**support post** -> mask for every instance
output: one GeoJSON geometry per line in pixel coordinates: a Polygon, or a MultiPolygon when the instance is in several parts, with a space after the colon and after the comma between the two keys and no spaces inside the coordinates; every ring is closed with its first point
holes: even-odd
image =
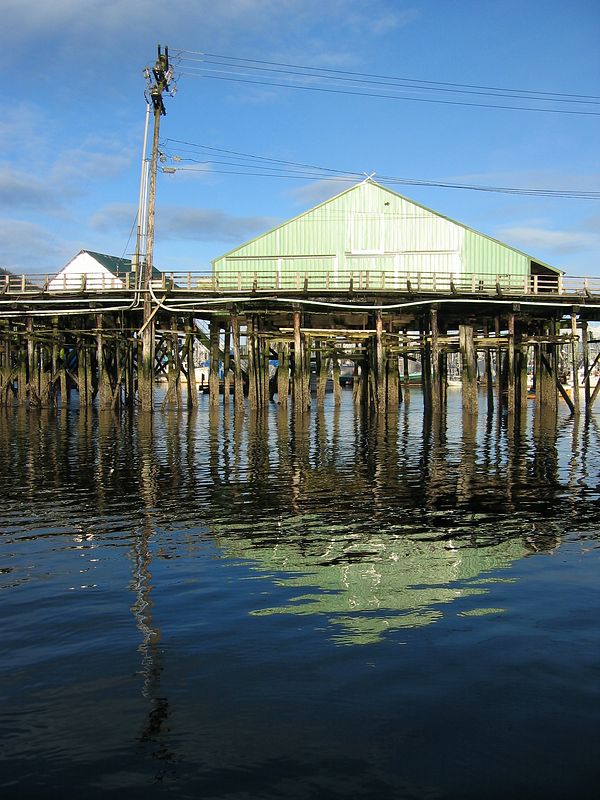
{"type": "Polygon", "coordinates": [[[438,310],[432,307],[430,311],[431,347],[432,381],[431,393],[432,409],[433,413],[437,415],[441,412],[441,381],[439,337],[438,314],[438,310]]]}
{"type": "Polygon", "coordinates": [[[577,323],[577,314],[572,311],[571,318],[571,357],[572,373],[573,395],[573,400],[574,410],[577,415],[580,411],[578,364],[578,346],[577,323]]]}
{"type": "Polygon", "coordinates": [[[386,370],[385,357],[383,343],[383,327],[382,312],[378,310],[375,316],[375,327],[376,331],[375,340],[375,373],[374,377],[375,401],[375,411],[379,414],[384,414],[386,410],[386,370]]]}
{"type": "Polygon", "coordinates": [[[323,409],[325,402],[326,387],[328,368],[328,360],[323,350],[323,342],[318,340],[315,344],[316,375],[317,379],[317,387],[316,400],[318,409],[323,409]]]}
{"type": "Polygon", "coordinates": [[[284,342],[280,342],[278,346],[278,359],[277,386],[278,404],[282,407],[287,407],[288,402],[289,384],[289,351],[288,344],[284,342]]]}
{"type": "Polygon", "coordinates": [[[463,409],[472,414],[476,414],[478,410],[477,381],[477,370],[476,355],[473,338],[473,325],[470,323],[463,323],[459,325],[459,342],[461,358],[461,366],[462,388],[463,409]]]}
{"type": "Polygon", "coordinates": [[[110,408],[112,404],[112,393],[109,376],[106,363],[105,342],[103,334],[104,318],[102,314],[96,315],[96,325],[97,331],[96,338],[97,358],[98,380],[98,409],[105,409],[110,408]]]}
{"type": "Polygon", "coordinates": [[[237,413],[243,413],[244,406],[243,383],[241,363],[240,330],[240,320],[236,313],[232,319],[232,333],[233,347],[234,369],[234,411],[237,413]]]}
{"type": "Polygon", "coordinates": [[[404,400],[408,402],[410,399],[410,372],[409,359],[407,351],[408,345],[408,332],[407,328],[403,328],[403,338],[404,342],[403,347],[403,392],[404,400]]]}
{"type": "Polygon", "coordinates": [[[194,356],[195,334],[194,335],[195,327],[193,317],[189,317],[186,326],[186,352],[187,374],[187,383],[188,387],[187,396],[187,404],[189,409],[197,407],[198,403],[198,392],[196,380],[196,376],[194,356]]]}
{"type": "Polygon", "coordinates": [[[210,321],[209,343],[210,347],[209,386],[209,405],[213,407],[219,404],[219,355],[220,333],[220,322],[217,317],[213,317],[210,321]]]}
{"type": "Polygon", "coordinates": [[[514,415],[515,409],[515,315],[512,311],[508,316],[508,344],[507,357],[508,361],[507,370],[507,405],[509,415],[514,415]]]}
{"type": "Polygon", "coordinates": [[[231,381],[230,371],[231,351],[231,330],[229,319],[226,323],[224,337],[224,356],[223,367],[224,375],[223,404],[228,406],[230,401],[231,381]]]}
{"type": "Polygon", "coordinates": [[[586,320],[581,320],[581,330],[582,350],[584,377],[584,394],[586,413],[589,409],[590,401],[590,377],[589,352],[588,329],[588,324],[586,320]]]}
{"type": "Polygon", "coordinates": [[[341,392],[342,388],[340,383],[341,371],[339,359],[337,353],[334,348],[332,356],[332,367],[333,383],[334,405],[337,409],[341,403],[341,392]]]}

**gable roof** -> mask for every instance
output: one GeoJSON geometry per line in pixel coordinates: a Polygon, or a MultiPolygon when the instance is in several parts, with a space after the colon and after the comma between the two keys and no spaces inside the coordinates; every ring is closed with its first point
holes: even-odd
{"type": "MultiPolygon", "coordinates": [[[[93,258],[102,266],[114,275],[128,273],[132,272],[132,260],[125,258],[110,255],[83,249],[70,261],[72,261],[80,255],[85,253],[93,258]]],[[[152,277],[159,280],[162,276],[161,271],[154,266],[152,270],[152,277]]]]}
{"type": "Polygon", "coordinates": [[[83,250],[79,253],[86,253],[92,257],[113,274],[131,272],[132,268],[132,260],[87,250],[83,250]]]}
{"type": "Polygon", "coordinates": [[[365,184],[369,184],[394,197],[413,205],[422,210],[474,234],[522,256],[558,274],[563,274],[564,271],[512,246],[449,217],[395,191],[379,183],[369,177],[333,196],[247,241],[226,252],[212,261],[213,265],[218,261],[227,257],[269,235],[289,224],[299,220],[308,215],[336,201],[346,195],[355,191],[365,184]]]}

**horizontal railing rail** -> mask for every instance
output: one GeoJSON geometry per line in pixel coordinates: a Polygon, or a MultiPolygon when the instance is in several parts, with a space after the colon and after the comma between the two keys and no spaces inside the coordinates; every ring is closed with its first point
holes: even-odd
{"type": "MultiPolygon", "coordinates": [[[[212,274],[197,272],[164,272],[152,280],[151,287],[154,292],[174,294],[254,293],[366,293],[460,295],[501,295],[522,296],[541,295],[600,296],[600,276],[586,277],[555,275],[534,275],[528,276],[505,274],[489,275],[418,272],[410,274],[395,274],[388,271],[366,270],[343,270],[319,272],[284,271],[263,271],[223,272],[212,274]]],[[[136,277],[133,272],[112,275],[77,273],[50,275],[37,274],[0,276],[0,295],[81,294],[133,294],[136,290],[136,277]]]]}

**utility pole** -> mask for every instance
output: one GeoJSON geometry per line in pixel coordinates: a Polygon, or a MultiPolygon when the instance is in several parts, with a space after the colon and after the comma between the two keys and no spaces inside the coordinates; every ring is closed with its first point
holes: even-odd
{"type": "Polygon", "coordinates": [[[154,323],[150,290],[153,271],[153,258],[156,182],[160,121],[161,116],[167,115],[163,100],[163,92],[169,92],[172,73],[169,63],[168,46],[162,54],[159,44],[157,61],[148,76],[150,84],[148,90],[154,112],[154,125],[149,184],[146,235],[146,257],[140,271],[140,284],[143,294],[143,313],[141,367],[138,364],[138,394],[142,411],[152,411],[153,403],[154,349],[154,323]]]}

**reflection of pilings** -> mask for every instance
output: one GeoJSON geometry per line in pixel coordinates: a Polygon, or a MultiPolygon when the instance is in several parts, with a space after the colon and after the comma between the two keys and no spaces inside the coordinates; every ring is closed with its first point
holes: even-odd
{"type": "Polygon", "coordinates": [[[477,436],[477,414],[470,408],[463,405],[462,424],[462,440],[460,462],[458,469],[457,494],[457,503],[470,503],[475,491],[474,481],[476,472],[477,436]]]}
{"type": "Polygon", "coordinates": [[[448,488],[447,439],[447,419],[445,415],[439,414],[424,416],[423,437],[423,460],[428,462],[423,464],[423,470],[429,473],[424,472],[425,494],[427,498],[427,505],[434,509],[448,488]]]}

